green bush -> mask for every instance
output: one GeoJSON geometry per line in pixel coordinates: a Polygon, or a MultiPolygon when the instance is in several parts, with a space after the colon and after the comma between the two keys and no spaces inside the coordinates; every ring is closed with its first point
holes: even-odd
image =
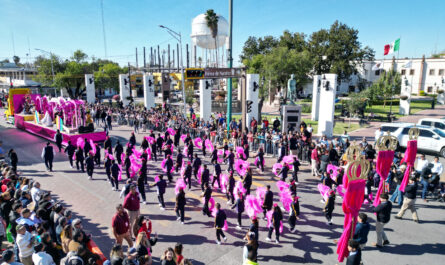
{"type": "Polygon", "coordinates": [[[304,99],[302,99],[301,102],[312,102],[312,99],[306,98],[304,99]]]}
{"type": "Polygon", "coordinates": [[[310,104],[301,104],[301,108],[302,106],[301,111],[303,113],[311,113],[312,109],[312,105],[310,104]]]}
{"type": "Polygon", "coordinates": [[[419,92],[419,96],[426,96],[426,95],[425,91],[422,90],[419,92]]]}
{"type": "MultiPolygon", "coordinates": [[[[384,105],[384,100],[379,100],[381,99],[372,101],[372,105],[384,105]]],[[[395,106],[399,105],[400,101],[399,99],[393,99],[392,101],[392,105],[395,106]]],[[[387,106],[391,104],[391,100],[386,100],[386,104],[387,106]]]]}

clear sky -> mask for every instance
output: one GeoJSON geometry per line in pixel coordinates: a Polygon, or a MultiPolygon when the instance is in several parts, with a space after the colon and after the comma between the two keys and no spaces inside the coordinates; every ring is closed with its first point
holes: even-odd
{"type": "MultiPolygon", "coordinates": [[[[258,37],[268,35],[279,36],[286,28],[292,32],[302,32],[308,35],[322,28],[328,28],[336,19],[359,30],[359,39],[363,45],[367,45],[375,49],[377,58],[383,57],[383,46],[401,36],[400,57],[419,57],[424,54],[428,56],[436,50],[440,51],[445,49],[445,0],[439,0],[372,0],[234,0],[233,41],[235,65],[239,64],[239,55],[247,38],[252,35],[258,37]]],[[[105,53],[103,41],[100,0],[0,0],[0,60],[13,57],[14,52],[25,62],[29,46],[32,58],[41,53],[33,49],[38,48],[53,52],[63,58],[68,58],[74,50],[81,49],[89,55],[103,58],[105,53]]],[[[135,47],[140,48],[161,45],[161,49],[166,49],[168,43],[176,46],[176,41],[162,29],[157,26],[161,24],[183,33],[183,43],[190,43],[191,19],[211,8],[228,20],[228,0],[103,0],[108,51],[109,58],[123,64],[135,61],[135,47]]]]}

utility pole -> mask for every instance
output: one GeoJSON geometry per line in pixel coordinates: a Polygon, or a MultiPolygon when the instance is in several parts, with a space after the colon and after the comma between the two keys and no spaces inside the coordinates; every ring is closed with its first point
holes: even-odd
{"type": "Polygon", "coordinates": [[[136,68],[138,68],[138,53],[137,46],[135,50],[136,60],[136,68]]]}
{"type": "MultiPolygon", "coordinates": [[[[229,37],[228,58],[228,68],[232,68],[233,61],[232,54],[232,39],[233,17],[233,0],[229,0],[229,37]]],[[[230,125],[230,123],[232,119],[232,78],[228,78],[227,81],[227,117],[226,121],[227,127],[227,135],[229,135],[230,125]]],[[[244,102],[242,102],[242,106],[244,106],[244,102]]]]}
{"type": "Polygon", "coordinates": [[[144,45],[143,50],[143,58],[144,62],[143,63],[144,71],[145,73],[146,63],[146,50],[144,45]]]}

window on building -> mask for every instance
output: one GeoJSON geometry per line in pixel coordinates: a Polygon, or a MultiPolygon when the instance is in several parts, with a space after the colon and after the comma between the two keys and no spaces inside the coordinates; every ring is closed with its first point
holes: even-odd
{"type": "Polygon", "coordinates": [[[435,73],[435,69],[430,69],[429,71],[429,75],[434,75],[435,73]]]}
{"type": "Polygon", "coordinates": [[[438,74],[439,76],[443,76],[444,74],[444,69],[439,69],[438,74]]]}
{"type": "Polygon", "coordinates": [[[427,88],[427,93],[432,93],[433,92],[433,88],[434,87],[430,86],[428,87],[427,88]]]}
{"type": "Polygon", "coordinates": [[[376,76],[379,76],[380,74],[380,70],[376,70],[375,73],[376,76]]]}
{"type": "Polygon", "coordinates": [[[406,70],[404,69],[401,70],[401,75],[406,75],[406,70]]]}
{"type": "Polygon", "coordinates": [[[413,75],[414,75],[415,71],[414,69],[410,69],[410,73],[408,74],[413,75]]]}

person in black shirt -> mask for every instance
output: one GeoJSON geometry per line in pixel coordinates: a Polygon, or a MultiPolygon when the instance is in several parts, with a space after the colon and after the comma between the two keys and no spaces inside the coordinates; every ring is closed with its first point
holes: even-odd
{"type": "Polygon", "coordinates": [[[234,172],[232,171],[230,171],[230,173],[228,181],[228,185],[226,194],[227,200],[227,204],[232,203],[230,204],[234,204],[234,195],[233,193],[235,185],[235,180],[233,176],[234,172]]]}
{"type": "Polygon", "coordinates": [[[258,152],[256,156],[257,158],[258,156],[258,161],[256,165],[258,167],[256,168],[261,168],[261,172],[264,172],[264,155],[263,148],[261,147],[258,152]]]}
{"type": "Polygon", "coordinates": [[[158,176],[159,180],[155,183],[150,186],[156,186],[158,195],[159,205],[161,208],[161,210],[165,210],[165,207],[164,196],[167,184],[165,180],[163,179],[163,175],[160,175],[158,176]]]}
{"type": "Polygon", "coordinates": [[[110,148],[112,148],[112,140],[107,136],[105,141],[104,142],[104,149],[107,150],[110,148]]]}
{"type": "Polygon", "coordinates": [[[238,199],[237,199],[235,204],[230,208],[234,209],[236,206],[237,212],[237,216],[238,224],[236,228],[237,230],[241,230],[242,223],[241,222],[242,218],[242,214],[244,211],[244,198],[242,192],[238,192],[238,199]]]}
{"type": "Polygon", "coordinates": [[[335,192],[331,190],[329,193],[329,196],[326,202],[325,206],[323,210],[325,212],[325,216],[327,220],[329,225],[332,225],[332,213],[335,207],[335,192]]]}
{"type": "Polygon", "coordinates": [[[105,169],[108,180],[111,183],[112,182],[111,175],[112,160],[107,156],[105,159],[105,169]]]}
{"type": "Polygon", "coordinates": [[[201,176],[201,188],[203,192],[204,190],[204,189],[207,185],[205,184],[209,184],[210,173],[207,167],[207,165],[204,165],[203,168],[201,176]]]}
{"type": "Polygon", "coordinates": [[[293,196],[293,200],[291,204],[290,211],[289,219],[288,219],[290,227],[290,231],[293,232],[296,230],[295,224],[297,219],[298,221],[300,213],[300,208],[298,198],[297,196],[293,196]]]}
{"type": "Polygon", "coordinates": [[[101,161],[101,149],[99,144],[95,144],[96,149],[96,153],[94,155],[94,160],[97,166],[98,164],[98,167],[100,167],[101,161]]]}
{"type": "Polygon", "coordinates": [[[58,147],[60,153],[62,149],[62,146],[63,136],[60,132],[60,130],[57,130],[57,131],[54,138],[56,143],[57,148],[58,147]]]}
{"type": "Polygon", "coordinates": [[[76,154],[75,152],[76,164],[77,170],[79,170],[79,165],[80,163],[80,167],[82,171],[83,173],[84,171],[84,156],[83,151],[80,146],[77,149],[76,154]]]}
{"type": "Polygon", "coordinates": [[[17,172],[18,157],[17,154],[14,149],[10,149],[8,153],[8,155],[10,159],[11,163],[11,167],[14,172],[17,172]]]}
{"type": "Polygon", "coordinates": [[[266,241],[271,241],[272,232],[275,230],[276,241],[274,242],[279,243],[280,230],[281,222],[283,218],[283,216],[280,208],[276,203],[274,206],[274,211],[272,215],[272,218],[271,223],[269,227],[268,236],[266,239],[266,241]]]}
{"type": "Polygon", "coordinates": [[[147,165],[146,158],[142,158],[142,165],[139,171],[139,175],[137,179],[137,182],[138,190],[142,198],[144,204],[148,204],[146,200],[145,185],[147,177],[147,165]]]}
{"type": "Polygon", "coordinates": [[[252,169],[250,168],[248,168],[247,173],[244,179],[243,180],[243,186],[246,190],[246,195],[250,195],[250,191],[252,183],[252,169]]]}
{"type": "Polygon", "coordinates": [[[65,153],[67,154],[71,168],[73,168],[73,156],[75,152],[76,148],[72,143],[71,141],[68,141],[68,145],[65,149],[65,153]]]}
{"type": "Polygon", "coordinates": [[[221,173],[222,169],[221,171],[221,167],[217,162],[216,160],[214,163],[214,174],[211,187],[213,188],[215,182],[217,182],[219,190],[220,188],[221,190],[220,177],[221,173]]]}
{"type": "Polygon", "coordinates": [[[208,206],[210,198],[211,198],[212,190],[209,186],[207,182],[205,185],[205,190],[201,195],[201,197],[204,197],[204,204],[202,212],[203,212],[203,215],[207,215],[207,216],[211,217],[211,213],[208,206]]]}
{"type": "Polygon", "coordinates": [[[285,163],[279,172],[278,175],[281,176],[281,181],[286,181],[288,172],[289,172],[289,167],[287,163],[285,163]]]}
{"type": "Polygon", "coordinates": [[[293,168],[292,180],[298,183],[298,178],[299,166],[301,165],[299,161],[295,156],[294,159],[294,160],[292,164],[293,168]]]}
{"type": "Polygon", "coordinates": [[[183,155],[180,148],[178,148],[178,153],[176,159],[176,163],[175,170],[177,174],[178,172],[182,166],[183,160],[183,155]]]}
{"type": "Polygon", "coordinates": [[[411,209],[413,221],[418,222],[419,222],[416,209],[415,206],[416,197],[417,193],[418,185],[416,181],[416,177],[412,176],[409,180],[408,184],[405,188],[404,199],[403,204],[399,212],[395,217],[397,219],[401,219],[405,213],[406,209],[411,209]]]}
{"type": "Polygon", "coordinates": [[[221,244],[220,240],[220,236],[222,236],[224,241],[227,241],[227,239],[225,236],[223,231],[222,230],[224,226],[225,221],[227,217],[224,211],[220,209],[221,207],[221,206],[218,202],[216,205],[217,213],[216,211],[215,223],[216,235],[217,239],[216,242],[218,245],[221,244]]]}
{"type": "Polygon", "coordinates": [[[130,179],[130,170],[131,164],[130,155],[127,149],[127,153],[125,157],[124,164],[127,177],[127,179],[130,179]]]}
{"type": "Polygon", "coordinates": [[[243,239],[247,239],[247,235],[250,233],[254,233],[255,237],[255,238],[259,238],[259,226],[257,217],[253,216],[251,220],[251,224],[245,238],[243,239]]]}
{"type": "Polygon", "coordinates": [[[171,172],[173,168],[174,164],[173,166],[173,161],[170,156],[171,155],[167,155],[166,160],[167,158],[166,162],[166,166],[167,172],[166,172],[169,183],[170,183],[174,180],[173,179],[171,172]]]}
{"type": "Polygon", "coordinates": [[[43,159],[44,157],[45,164],[47,168],[47,170],[52,171],[52,167],[53,163],[54,155],[53,147],[50,144],[50,142],[47,142],[47,144],[44,148],[42,154],[43,159]]]}
{"type": "Polygon", "coordinates": [[[273,205],[273,192],[269,189],[271,189],[270,185],[267,185],[267,192],[266,190],[264,201],[262,207],[263,209],[264,219],[267,220],[266,216],[267,212],[271,210],[273,205]]]}
{"type": "Polygon", "coordinates": [[[176,202],[175,211],[177,216],[177,220],[181,220],[181,224],[184,224],[184,220],[185,212],[184,214],[186,202],[185,193],[182,187],[181,187],[177,196],[176,197],[176,202]]]}
{"type": "Polygon", "coordinates": [[[129,139],[129,142],[131,146],[135,146],[136,144],[136,138],[133,131],[132,133],[131,131],[131,135],[129,139]]]}
{"type": "Polygon", "coordinates": [[[91,179],[92,179],[94,168],[94,161],[92,153],[89,153],[89,154],[85,161],[87,174],[90,180],[91,179]]]}
{"type": "Polygon", "coordinates": [[[121,164],[122,163],[121,158],[121,156],[123,152],[124,151],[122,146],[118,140],[114,150],[118,164],[121,164]]]}
{"type": "Polygon", "coordinates": [[[202,163],[200,157],[199,159],[196,153],[195,155],[195,161],[191,160],[189,161],[193,163],[193,174],[195,178],[196,180],[197,178],[197,173],[202,163]]]}
{"type": "Polygon", "coordinates": [[[372,245],[380,248],[384,245],[390,244],[389,243],[389,241],[384,231],[384,225],[388,223],[390,220],[391,212],[392,208],[392,204],[388,199],[389,197],[387,193],[384,193],[380,194],[381,203],[376,207],[372,207],[372,211],[376,213],[377,215],[376,226],[377,242],[372,245]]]}
{"type": "Polygon", "coordinates": [[[190,191],[191,187],[191,181],[192,171],[192,167],[190,161],[188,161],[187,164],[184,174],[184,181],[186,185],[188,185],[190,191]]]}
{"type": "Polygon", "coordinates": [[[348,256],[346,261],[346,265],[358,265],[362,264],[361,261],[361,250],[358,242],[352,239],[351,238],[348,242],[348,244],[349,256],[348,256]]]}
{"type": "Polygon", "coordinates": [[[235,156],[233,152],[233,149],[230,149],[230,152],[228,156],[227,157],[228,163],[228,167],[227,171],[230,172],[234,170],[233,168],[235,156]]]}
{"type": "Polygon", "coordinates": [[[119,183],[118,176],[119,178],[120,169],[118,164],[116,164],[116,160],[112,160],[111,171],[112,180],[111,178],[112,189],[114,190],[117,191],[119,190],[119,183]]]}
{"type": "MultiPolygon", "coordinates": [[[[194,146],[192,141],[190,141],[187,148],[187,156],[191,162],[193,162],[193,158],[194,146]]],[[[197,154],[195,154],[195,159],[197,156],[197,154]]]]}
{"type": "Polygon", "coordinates": [[[85,138],[84,141],[85,142],[84,147],[84,156],[87,157],[89,152],[92,150],[92,147],[88,140],[88,139],[85,138]]]}

